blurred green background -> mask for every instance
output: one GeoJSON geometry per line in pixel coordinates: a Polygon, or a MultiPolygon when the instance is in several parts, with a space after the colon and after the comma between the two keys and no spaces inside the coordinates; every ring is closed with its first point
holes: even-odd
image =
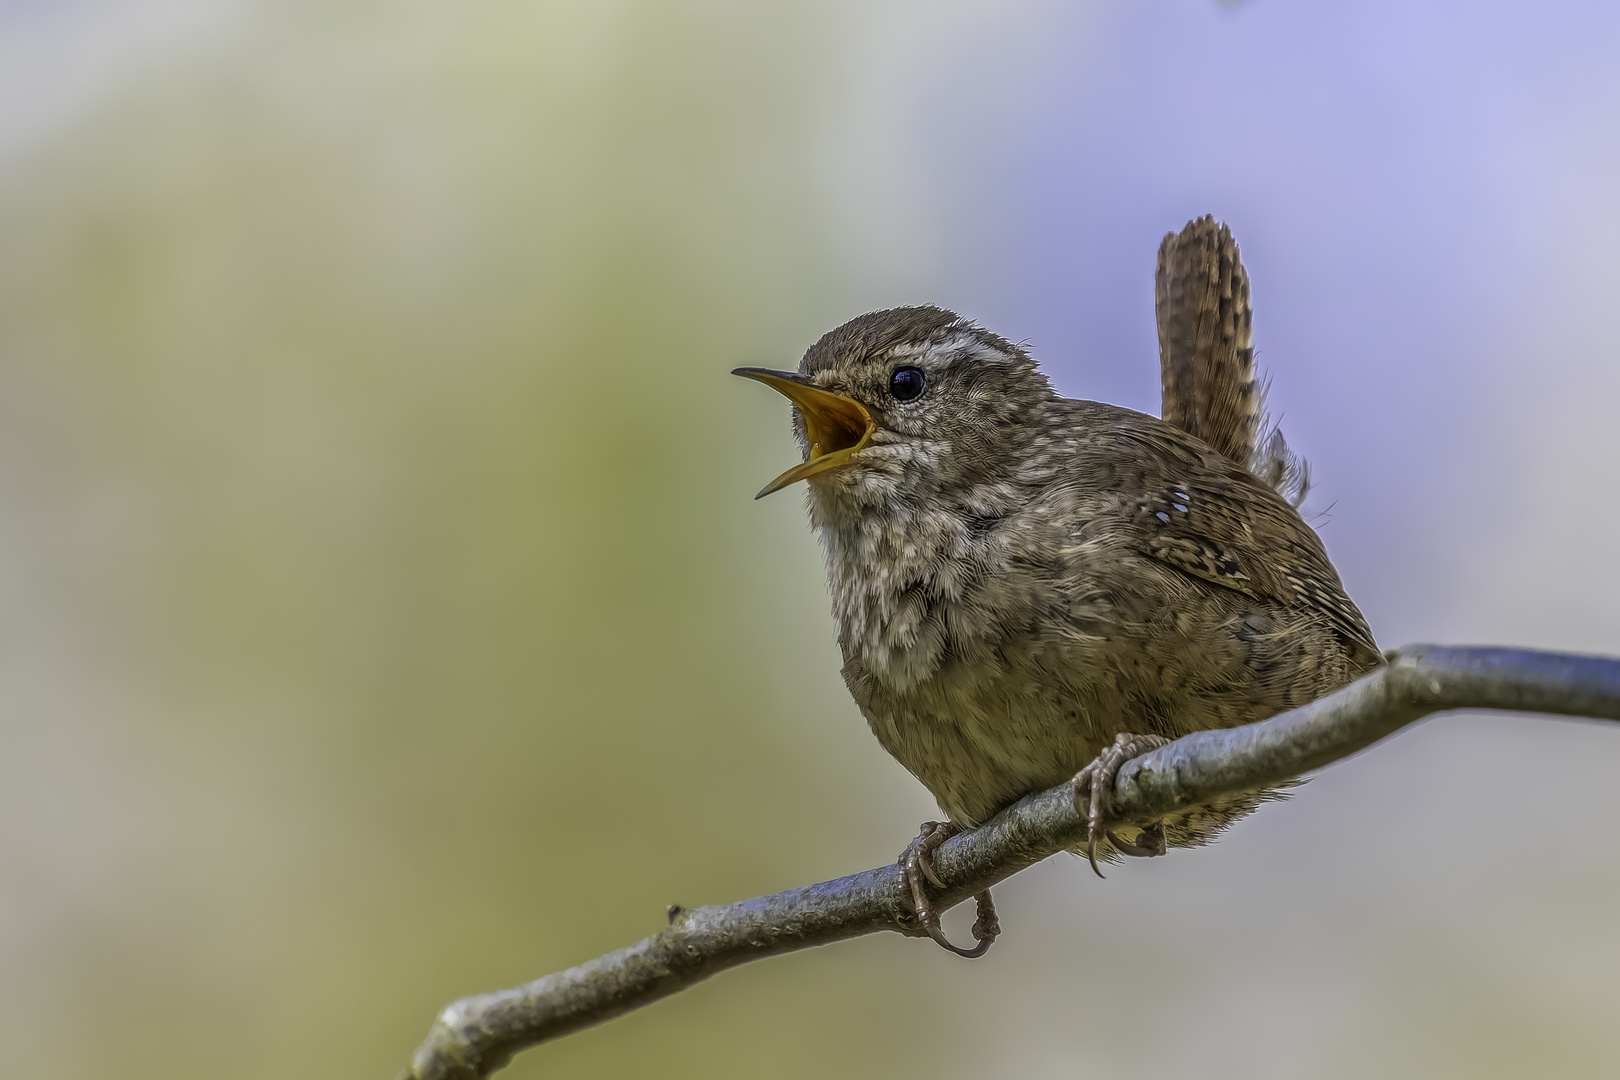
{"type": "MultiPolygon", "coordinates": [[[[0,3],[0,1033],[10,1075],[37,1077],[391,1076],[445,1002],[577,963],[658,929],[667,905],[731,901],[891,860],[933,805],[872,740],[841,686],[818,554],[795,494],[749,499],[794,456],[783,403],[725,373],[740,363],[789,366],[820,332],[865,309],[932,299],[954,304],[1049,357],[1062,389],[1154,409],[1150,268],[1158,235],[1207,210],[1232,219],[1256,280],[1257,319],[1291,429],[1349,524],[1325,535],[1386,645],[1424,636],[1620,651],[1620,580],[1602,558],[1615,517],[1601,403],[1612,388],[1610,223],[1592,223],[1617,164],[1590,149],[1620,97],[1591,44],[1593,93],[1491,59],[1496,50],[1620,41],[1594,5],[1559,6],[1538,46],[1499,8],[1364,9],[1354,36],[1268,4],[1176,3],[1147,14],[1115,4],[689,3],[0,3]],[[1246,108],[1293,98],[1262,79],[1268,62],[1311,69],[1354,121],[1300,151],[1309,122],[1268,114],[1198,161],[1208,120],[1132,89],[1180,71],[1262,72],[1232,92],[1246,108]],[[1499,85],[1501,70],[1526,71],[1520,112],[1441,124],[1360,155],[1381,182],[1331,164],[1449,79],[1499,85]],[[1358,214],[1422,245],[1433,263],[1361,273],[1358,214]],[[1440,139],[1507,147],[1500,190],[1469,187],[1473,158],[1440,139]],[[1349,336],[1322,296],[1391,313],[1349,336]],[[1541,522],[1577,504],[1589,544],[1541,522]],[[1446,52],[1469,19],[1473,60],[1446,52]],[[1389,294],[1335,292],[1351,276],[1389,294]],[[1560,207],[1557,223],[1506,206],[1560,207]]],[[[1327,775],[1215,847],[1094,880],[1065,858],[1000,889],[1006,939],[979,965],[888,935],[739,969],[640,1013],[519,1056],[508,1076],[1510,1076],[1620,1072],[1615,1026],[1618,734],[1576,725],[1478,719],[1440,722],[1327,775]],[[1510,785],[1538,768],[1560,779],[1527,807],[1510,785]]]]}

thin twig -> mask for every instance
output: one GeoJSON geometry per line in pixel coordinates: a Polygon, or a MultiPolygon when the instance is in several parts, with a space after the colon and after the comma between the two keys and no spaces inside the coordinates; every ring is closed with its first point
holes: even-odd
{"type": "MultiPolygon", "coordinates": [[[[1262,722],[1234,729],[1195,733],[1127,763],[1118,774],[1113,806],[1115,821],[1141,825],[1222,794],[1271,786],[1342,759],[1432,713],[1463,709],[1496,709],[1620,720],[1620,659],[1509,649],[1424,646],[1394,651],[1389,664],[1321,700],[1262,722]]],[[[621,1015],[743,962],[884,930],[919,936],[924,933],[902,904],[900,873],[891,864],[848,877],[725,905],[671,910],[669,927],[631,946],[513,989],[463,998],[443,1010],[401,1080],[477,1080],[497,1070],[517,1051],[621,1015]]],[[[941,911],[1084,839],[1085,817],[1076,811],[1070,784],[1025,797],[977,830],[962,833],[939,848],[932,862],[945,887],[936,903],[941,911]]]]}

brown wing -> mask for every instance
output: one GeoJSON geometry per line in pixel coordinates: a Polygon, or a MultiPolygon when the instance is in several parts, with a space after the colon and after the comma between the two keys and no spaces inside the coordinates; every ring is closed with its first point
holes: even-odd
{"type": "Polygon", "coordinates": [[[1318,536],[1289,503],[1255,477],[1167,427],[1150,423],[1116,429],[1116,434],[1134,444],[1143,467],[1124,495],[1133,535],[1145,553],[1193,577],[1273,603],[1311,610],[1326,618],[1353,653],[1365,663],[1377,663],[1380,653],[1364,618],[1346,592],[1318,536]]]}

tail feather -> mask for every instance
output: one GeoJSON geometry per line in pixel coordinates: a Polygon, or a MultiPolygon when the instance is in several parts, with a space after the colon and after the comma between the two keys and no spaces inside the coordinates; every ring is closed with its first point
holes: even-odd
{"type": "Polygon", "coordinates": [[[1164,419],[1199,437],[1235,462],[1247,464],[1254,448],[1261,395],[1250,342],[1252,321],[1248,277],[1228,227],[1207,216],[1188,223],[1179,235],[1166,235],[1159,250],[1156,278],[1156,301],[1161,359],[1164,419]]]}
{"type": "Polygon", "coordinates": [[[1254,359],[1249,278],[1229,228],[1209,215],[1189,222],[1179,234],[1166,234],[1158,253],[1155,293],[1161,364],[1163,418],[1206,442],[1234,462],[1246,467],[1298,506],[1309,487],[1309,466],[1290,451],[1280,429],[1270,424],[1264,408],[1265,390],[1254,359]]]}

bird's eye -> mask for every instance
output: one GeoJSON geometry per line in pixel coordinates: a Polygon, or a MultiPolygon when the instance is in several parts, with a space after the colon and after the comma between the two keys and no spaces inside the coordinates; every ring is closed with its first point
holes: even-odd
{"type": "Polygon", "coordinates": [[[897,401],[906,402],[914,400],[922,394],[926,387],[926,380],[923,371],[915,367],[908,367],[897,368],[891,376],[890,393],[897,401]]]}

